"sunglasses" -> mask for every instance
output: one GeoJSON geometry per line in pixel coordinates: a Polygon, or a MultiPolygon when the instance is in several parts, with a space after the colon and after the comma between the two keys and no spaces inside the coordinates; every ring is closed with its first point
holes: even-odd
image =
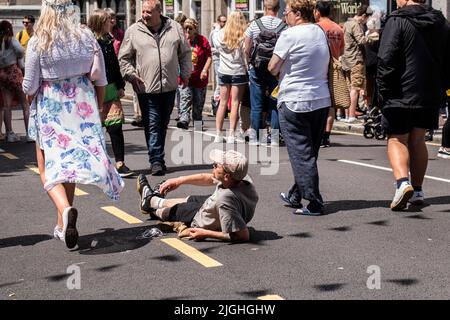
{"type": "Polygon", "coordinates": [[[195,30],[191,27],[190,27],[183,28],[187,31],[191,31],[195,30]]]}
{"type": "Polygon", "coordinates": [[[32,22],[25,21],[21,22],[25,25],[27,25],[31,23],[32,22]]]}

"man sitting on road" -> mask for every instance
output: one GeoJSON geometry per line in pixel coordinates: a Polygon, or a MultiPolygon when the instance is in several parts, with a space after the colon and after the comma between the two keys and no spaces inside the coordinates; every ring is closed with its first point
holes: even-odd
{"type": "Polygon", "coordinates": [[[153,190],[143,174],[139,175],[137,182],[137,187],[141,198],[140,205],[141,212],[163,221],[179,221],[190,225],[190,238],[198,240],[212,238],[234,242],[245,242],[249,240],[249,231],[246,224],[252,219],[258,199],[257,193],[251,179],[247,174],[248,168],[248,162],[245,156],[233,150],[226,151],[214,150],[210,154],[210,159],[214,161],[212,173],[203,173],[169,179],[161,184],[158,190],[153,190]],[[176,189],[183,184],[202,186],[216,186],[215,192],[210,196],[188,196],[187,198],[169,199],[163,198],[168,192],[176,189]]]}

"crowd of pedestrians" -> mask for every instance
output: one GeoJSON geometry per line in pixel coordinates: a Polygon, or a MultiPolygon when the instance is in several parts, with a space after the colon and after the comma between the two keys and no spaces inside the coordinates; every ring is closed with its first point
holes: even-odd
{"type": "MultiPolygon", "coordinates": [[[[142,17],[124,32],[118,27],[115,13],[110,9],[97,9],[90,16],[87,25],[80,24],[71,0],[43,0],[41,14],[34,29],[34,16],[24,16],[24,28],[14,38],[11,23],[0,21],[0,132],[5,122],[7,143],[19,140],[11,125],[11,111],[14,98],[22,105],[28,141],[36,141],[36,155],[43,185],[57,209],[58,219],[53,234],[70,248],[76,245],[78,237],[76,226],[78,211],[72,206],[76,183],[97,185],[112,199],[117,199],[124,185],[122,178],[135,174],[125,165],[124,112],[120,99],[125,95],[125,82],[131,83],[137,101],[136,120],[143,126],[151,175],[162,176],[166,174],[165,143],[170,117],[175,105],[177,110],[177,127],[186,131],[192,123],[196,130],[203,130],[203,112],[209,78],[213,67],[216,86],[211,101],[216,118],[214,143],[235,143],[246,139],[251,145],[270,144],[273,148],[286,144],[293,172],[293,184],[279,198],[295,209],[294,214],[319,215],[327,211],[320,192],[317,162],[320,148],[331,146],[330,136],[334,120],[357,123],[361,100],[371,108],[378,108],[382,114],[382,126],[388,137],[388,156],[397,186],[390,209],[402,211],[408,204],[421,204],[425,201],[422,186],[428,159],[425,137],[426,129],[438,129],[440,108],[448,107],[450,36],[450,25],[441,12],[423,4],[423,0],[397,0],[398,9],[381,20],[374,19],[372,8],[362,4],[354,17],[340,26],[331,19],[331,3],[326,1],[287,0],[283,14],[279,15],[279,0],[264,0],[264,16],[249,22],[239,10],[218,17],[209,38],[200,34],[197,20],[181,15],[173,20],[163,15],[160,0],[144,0],[142,7],[142,17]],[[334,107],[330,79],[330,65],[340,65],[347,90],[349,105],[343,110],[334,107]],[[108,131],[115,160],[115,166],[108,157],[102,126],[108,131]],[[226,135],[223,129],[225,117],[230,119],[226,135]]],[[[190,237],[196,239],[209,237],[230,241],[248,241],[247,224],[253,216],[258,197],[248,172],[248,160],[241,153],[215,151],[209,155],[215,166],[211,173],[174,178],[152,187],[142,174],[137,180],[141,211],[163,221],[178,221],[191,225],[190,237]],[[180,199],[165,199],[166,194],[184,184],[216,185],[216,191],[209,197],[191,196],[180,199]]],[[[447,116],[438,157],[450,159],[449,123],[447,116]]]]}

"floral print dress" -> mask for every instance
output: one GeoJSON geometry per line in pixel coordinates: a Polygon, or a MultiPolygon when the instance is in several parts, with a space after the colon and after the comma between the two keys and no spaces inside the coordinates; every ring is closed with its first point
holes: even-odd
{"type": "Polygon", "coordinates": [[[47,191],[58,184],[67,183],[94,184],[101,188],[111,199],[118,200],[120,191],[125,187],[123,181],[107,155],[106,146],[98,111],[96,97],[93,85],[85,75],[64,80],[50,81],[43,81],[31,106],[30,115],[29,135],[36,141],[44,152],[45,158],[45,182],[44,187],[47,191]]]}

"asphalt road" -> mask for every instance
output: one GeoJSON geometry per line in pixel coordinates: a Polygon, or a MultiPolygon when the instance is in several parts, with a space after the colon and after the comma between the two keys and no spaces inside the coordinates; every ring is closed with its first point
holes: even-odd
{"type": "MultiPolygon", "coordinates": [[[[88,194],[76,196],[75,205],[79,211],[78,229],[80,233],[79,248],[69,251],[61,241],[51,239],[56,220],[55,209],[43,190],[38,175],[26,166],[36,166],[33,144],[0,142],[0,223],[0,299],[179,299],[212,300],[277,298],[290,300],[303,299],[450,299],[449,267],[450,263],[450,162],[436,157],[438,146],[429,144],[429,167],[424,185],[427,206],[395,213],[387,209],[395,189],[391,173],[382,168],[389,168],[386,156],[385,142],[365,139],[357,135],[333,134],[331,148],[321,150],[319,162],[321,192],[326,202],[326,215],[318,217],[297,216],[278,199],[279,191],[286,191],[293,181],[291,168],[286,148],[277,149],[245,147],[251,161],[250,171],[260,196],[255,216],[249,225],[252,239],[250,243],[233,245],[216,241],[184,242],[190,247],[177,249],[168,244],[180,245],[174,233],[151,239],[138,239],[143,232],[157,224],[140,213],[134,178],[126,179],[126,186],[118,203],[111,203],[97,187],[81,185],[77,187],[88,194]],[[127,214],[129,218],[119,218],[101,208],[111,205],[127,214]],[[369,289],[367,283],[377,285],[380,289],[369,289]],[[133,223],[129,216],[139,219],[133,223]]],[[[182,131],[172,128],[169,132],[167,142],[168,178],[210,170],[210,165],[201,161],[201,152],[193,147],[184,150],[195,150],[188,154],[182,154],[183,145],[178,141],[182,131]],[[178,161],[183,155],[190,164],[182,164],[178,161]]],[[[137,172],[149,172],[143,131],[125,124],[126,164],[137,172]]],[[[212,193],[212,188],[185,186],[173,192],[173,197],[212,193]]],[[[19,112],[14,112],[14,125],[18,133],[24,134],[19,112]]],[[[210,148],[210,141],[193,142],[194,133],[184,133],[184,141],[191,137],[190,147],[196,143],[210,148]]],[[[207,127],[214,127],[214,119],[205,117],[207,127]]],[[[208,134],[195,133],[197,137],[212,141],[208,134]]],[[[127,118],[133,114],[127,105],[127,118]]],[[[151,183],[158,182],[150,176],[151,183]]]]}

